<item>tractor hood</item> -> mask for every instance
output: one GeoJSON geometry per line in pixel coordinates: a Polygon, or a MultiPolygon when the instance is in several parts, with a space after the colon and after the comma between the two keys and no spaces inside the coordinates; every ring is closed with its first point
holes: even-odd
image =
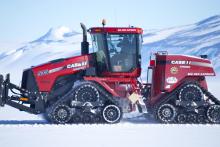
{"type": "Polygon", "coordinates": [[[167,56],[166,57],[166,62],[171,65],[170,66],[174,67],[174,66],[178,68],[183,71],[183,73],[187,74],[187,76],[215,76],[215,72],[213,68],[213,66],[210,60],[194,56],[178,55],[169,55],[167,56]],[[184,72],[185,71],[187,71],[187,73],[184,72]]]}
{"type": "Polygon", "coordinates": [[[77,56],[69,58],[54,60],[44,64],[37,66],[33,67],[30,69],[25,70],[23,74],[22,84],[23,86],[21,87],[27,88],[28,83],[31,82],[33,82],[33,80],[36,81],[39,91],[43,91],[46,92],[50,91],[52,87],[56,80],[57,79],[62,76],[65,75],[75,74],[76,73],[84,70],[92,66],[91,60],[92,56],[93,55],[85,55],[83,56],[77,56]],[[29,74],[30,74],[32,80],[30,81],[30,80],[29,76],[25,76],[29,74]]]}

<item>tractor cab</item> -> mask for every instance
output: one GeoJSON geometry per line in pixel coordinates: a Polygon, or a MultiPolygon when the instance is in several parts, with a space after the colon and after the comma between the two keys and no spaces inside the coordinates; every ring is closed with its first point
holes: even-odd
{"type": "Polygon", "coordinates": [[[142,32],[143,32],[141,28],[134,28],[132,27],[128,28],[124,28],[102,27],[96,27],[94,28],[90,28],[89,31],[91,35],[93,47],[94,51],[96,55],[96,59],[99,69],[98,67],[99,72],[108,75],[108,74],[112,76],[122,74],[128,75],[126,76],[130,76],[132,75],[137,77],[140,76],[140,70],[141,60],[140,51],[142,40],[142,32]]]}

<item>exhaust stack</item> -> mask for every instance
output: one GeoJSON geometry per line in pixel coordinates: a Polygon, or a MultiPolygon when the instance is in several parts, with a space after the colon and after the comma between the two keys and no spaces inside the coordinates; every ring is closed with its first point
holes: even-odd
{"type": "Polygon", "coordinates": [[[87,41],[87,30],[84,24],[82,23],[80,23],[81,27],[83,31],[83,41],[81,43],[81,55],[84,55],[89,54],[89,43],[87,41]]]}

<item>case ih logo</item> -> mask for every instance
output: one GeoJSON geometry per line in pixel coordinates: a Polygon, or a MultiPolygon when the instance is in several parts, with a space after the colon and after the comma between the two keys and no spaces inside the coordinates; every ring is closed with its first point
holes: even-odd
{"type": "Polygon", "coordinates": [[[177,64],[181,65],[186,64],[191,64],[191,61],[171,61],[171,64],[177,64]]]}
{"type": "Polygon", "coordinates": [[[77,68],[82,67],[87,65],[87,61],[84,61],[82,62],[70,64],[67,65],[67,68],[77,68]]]}
{"type": "Polygon", "coordinates": [[[210,63],[201,62],[195,61],[177,61],[173,60],[169,62],[171,63],[169,64],[183,65],[190,65],[197,66],[208,67],[212,67],[212,64],[210,63]]]}

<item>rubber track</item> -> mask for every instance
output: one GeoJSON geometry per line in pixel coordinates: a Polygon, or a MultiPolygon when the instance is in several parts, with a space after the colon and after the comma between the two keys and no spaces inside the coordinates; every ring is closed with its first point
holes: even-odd
{"type": "Polygon", "coordinates": [[[206,96],[216,104],[220,105],[220,101],[210,92],[204,88],[200,86],[201,85],[197,82],[185,82],[185,83],[176,88],[175,90],[170,93],[164,98],[157,103],[154,107],[153,110],[154,116],[158,116],[156,114],[157,112],[157,108],[158,110],[159,106],[171,100],[176,98],[175,95],[176,94],[178,94],[179,90],[183,87],[189,84],[194,84],[200,87],[203,92],[205,95],[206,96]]]}
{"type": "Polygon", "coordinates": [[[173,99],[176,98],[175,95],[178,94],[179,90],[186,85],[191,84],[195,84],[195,82],[187,82],[178,87],[173,91],[170,93],[165,97],[158,102],[154,107],[154,111],[158,109],[156,108],[159,108],[159,106],[169,101],[173,98],[173,99]]]}
{"type": "Polygon", "coordinates": [[[71,99],[74,95],[75,90],[81,86],[83,84],[87,84],[87,83],[92,85],[96,88],[97,88],[100,93],[105,96],[106,99],[107,97],[107,100],[112,102],[114,104],[118,106],[119,104],[118,100],[117,99],[113,97],[109,94],[102,88],[97,84],[93,82],[85,81],[87,82],[82,82],[79,84],[73,87],[68,93],[63,96],[58,100],[51,106],[48,109],[47,107],[46,114],[48,114],[49,119],[52,120],[51,118],[53,117],[50,115],[52,112],[53,108],[57,106],[62,103],[64,103],[71,99]]]}
{"type": "Polygon", "coordinates": [[[157,107],[166,102],[172,99],[172,98],[176,98],[171,96],[175,96],[173,95],[178,94],[179,90],[183,87],[189,84],[194,84],[200,87],[204,94],[216,104],[220,105],[220,101],[213,95],[207,90],[199,85],[197,82],[186,82],[180,86],[170,93],[164,98],[157,103],[156,106],[157,107]]]}

